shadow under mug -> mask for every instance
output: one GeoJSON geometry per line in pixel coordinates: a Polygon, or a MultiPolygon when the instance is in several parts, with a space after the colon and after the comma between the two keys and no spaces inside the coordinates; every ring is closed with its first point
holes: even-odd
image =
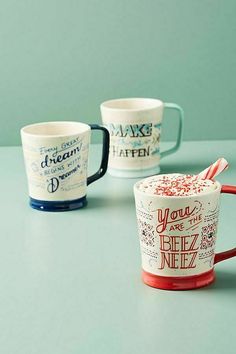
{"type": "Polygon", "coordinates": [[[90,125],[78,122],[62,121],[60,122],[51,122],[39,123],[26,126],[21,129],[21,135],[25,164],[28,181],[28,185],[31,207],[43,211],[67,211],[84,207],[87,203],[86,194],[88,185],[101,178],[106,172],[108,163],[109,147],[109,133],[106,128],[96,125],[90,125]],[[97,172],[87,178],[88,159],[91,130],[100,130],[103,135],[103,146],[101,162],[100,166],[97,172]]]}
{"type": "Polygon", "coordinates": [[[140,182],[137,182],[134,186],[136,209],[142,260],[142,278],[144,283],[152,287],[168,290],[185,290],[198,288],[211,284],[215,278],[214,265],[219,262],[236,256],[236,248],[223,252],[215,254],[215,248],[218,220],[220,194],[225,193],[236,194],[236,186],[221,185],[217,182],[217,189],[210,192],[186,197],[169,196],[162,196],[150,194],[140,191],[138,187],[140,182]]]}
{"type": "Polygon", "coordinates": [[[116,177],[133,178],[149,176],[160,172],[160,159],[175,152],[179,149],[182,139],[184,115],[183,109],[175,103],[165,103],[158,99],[142,98],[128,98],[124,99],[115,99],[104,102],[100,106],[103,124],[109,131],[110,135],[110,148],[108,168],[108,173],[116,177]],[[160,146],[161,128],[164,109],[177,110],[179,123],[176,142],[173,147],[165,151],[160,151],[160,146]]]}

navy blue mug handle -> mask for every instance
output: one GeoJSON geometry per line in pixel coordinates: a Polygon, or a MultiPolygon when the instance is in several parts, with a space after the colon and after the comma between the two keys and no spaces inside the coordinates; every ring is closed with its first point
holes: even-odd
{"type": "Polygon", "coordinates": [[[88,185],[103,177],[107,170],[109,153],[109,146],[110,138],[108,130],[104,127],[102,127],[96,124],[89,124],[89,125],[91,128],[91,130],[98,130],[102,131],[103,135],[103,140],[102,157],[100,166],[97,172],[87,178],[87,185],[88,185]]]}

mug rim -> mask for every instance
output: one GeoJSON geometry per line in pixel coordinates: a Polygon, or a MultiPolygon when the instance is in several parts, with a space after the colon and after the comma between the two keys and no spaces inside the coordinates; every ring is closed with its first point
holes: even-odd
{"type": "Polygon", "coordinates": [[[51,138],[49,139],[56,138],[71,137],[88,131],[91,129],[89,125],[88,124],[76,121],[47,121],[49,122],[45,122],[33,123],[25,126],[20,129],[21,134],[26,136],[30,136],[36,138],[51,138]],[[74,125],[78,127],[79,128],[80,126],[80,131],[70,132],[72,133],[52,134],[46,134],[34,132],[32,132],[29,130],[39,127],[49,126],[56,125],[56,126],[65,125],[70,126],[74,125]]]}
{"type": "Polygon", "coordinates": [[[129,98],[125,98],[111,99],[103,102],[100,106],[101,109],[105,109],[109,110],[118,111],[138,112],[143,111],[155,109],[160,107],[164,105],[163,101],[159,99],[155,98],[131,97],[129,98]],[[146,103],[150,103],[149,107],[148,105],[140,108],[118,107],[112,106],[112,105],[123,101],[126,102],[138,101],[138,100],[146,103]]]}
{"type": "Polygon", "coordinates": [[[146,179],[153,177],[154,176],[150,176],[150,177],[140,180],[135,183],[133,187],[134,193],[138,193],[141,195],[145,195],[149,197],[153,197],[159,199],[169,199],[173,200],[173,199],[177,200],[192,199],[199,197],[204,197],[208,195],[211,195],[217,192],[217,193],[221,191],[221,183],[217,181],[213,181],[216,183],[217,187],[216,189],[208,191],[208,192],[201,193],[187,196],[171,196],[159,195],[145,192],[138,189],[137,185],[146,179]]]}

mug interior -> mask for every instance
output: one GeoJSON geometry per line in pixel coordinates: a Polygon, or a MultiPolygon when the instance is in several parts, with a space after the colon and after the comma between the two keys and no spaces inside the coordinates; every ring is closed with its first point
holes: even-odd
{"type": "Polygon", "coordinates": [[[38,136],[54,137],[63,136],[74,135],[83,133],[89,130],[90,129],[89,125],[83,123],[77,122],[72,122],[68,121],[68,122],[63,121],[61,122],[49,122],[32,124],[24,127],[21,129],[22,133],[29,135],[38,136]]]}
{"type": "MultiPolygon", "coordinates": [[[[213,194],[217,192],[218,193],[219,193],[221,189],[221,185],[218,181],[214,181],[215,187],[215,189],[210,189],[208,192],[207,190],[200,193],[189,195],[180,196],[174,195],[169,196],[165,195],[157,194],[150,192],[145,191],[140,189],[140,185],[143,183],[147,183],[152,180],[155,176],[151,176],[149,177],[141,180],[135,183],[133,187],[134,188],[134,192],[144,196],[157,198],[172,199],[181,199],[183,200],[185,198],[189,200],[190,199],[194,199],[194,198],[213,194]]],[[[166,174],[159,174],[157,177],[160,177],[166,174]]],[[[176,174],[174,173],[172,174],[168,174],[170,175],[174,175],[176,174]]],[[[181,175],[179,176],[183,175],[178,173],[176,175],[181,175]]],[[[158,184],[158,178],[157,179],[157,186],[158,184]]]]}
{"type": "Polygon", "coordinates": [[[147,98],[128,98],[124,99],[116,99],[107,101],[101,104],[102,109],[103,108],[119,110],[132,110],[130,111],[152,109],[159,107],[163,105],[163,102],[157,99],[147,98]]]}

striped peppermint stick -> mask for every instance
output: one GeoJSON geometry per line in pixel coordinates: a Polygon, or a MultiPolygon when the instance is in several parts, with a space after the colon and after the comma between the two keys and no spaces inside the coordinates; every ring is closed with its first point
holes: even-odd
{"type": "Polygon", "coordinates": [[[222,172],[226,169],[228,168],[228,162],[223,158],[221,158],[204,170],[198,174],[199,178],[204,179],[212,179],[222,172]]]}

